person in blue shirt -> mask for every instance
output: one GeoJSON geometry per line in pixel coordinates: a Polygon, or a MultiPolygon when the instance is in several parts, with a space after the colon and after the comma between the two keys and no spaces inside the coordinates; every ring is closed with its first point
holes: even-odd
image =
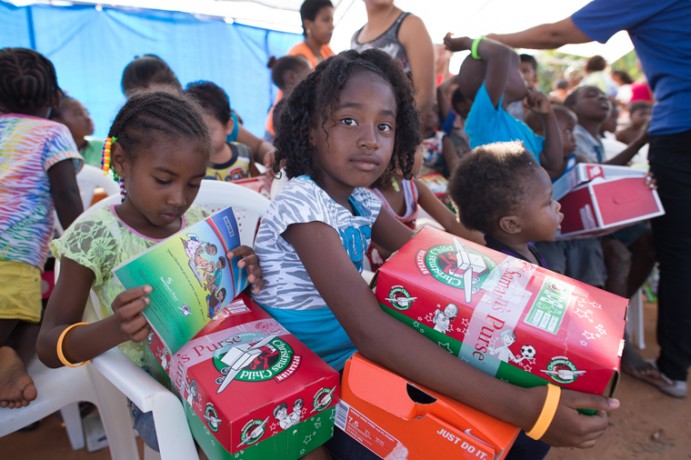
{"type": "Polygon", "coordinates": [[[691,365],[691,268],[691,215],[688,211],[691,199],[691,77],[691,2],[687,0],[594,0],[567,18],[554,23],[539,25],[517,33],[488,36],[511,47],[541,49],[553,49],[568,43],[605,42],[618,31],[626,30],[632,40],[646,78],[652,89],[656,101],[649,130],[649,166],[657,181],[658,191],[666,214],[652,221],[657,258],[660,265],[657,336],[660,352],[656,365],[668,382],[664,385],[656,385],[663,393],[683,399],[688,393],[688,370],[691,365]]]}

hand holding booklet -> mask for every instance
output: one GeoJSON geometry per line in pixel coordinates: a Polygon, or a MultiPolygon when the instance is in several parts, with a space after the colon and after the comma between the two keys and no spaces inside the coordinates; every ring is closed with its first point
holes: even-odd
{"type": "Polygon", "coordinates": [[[126,289],[144,285],[151,285],[150,304],[142,311],[153,329],[172,353],[176,352],[205,326],[218,311],[230,303],[248,284],[246,271],[237,267],[238,257],[227,261],[226,253],[240,245],[239,231],[235,217],[231,208],[226,208],[191,226],[185,228],[132,259],[114,268],[113,272],[126,289]]]}

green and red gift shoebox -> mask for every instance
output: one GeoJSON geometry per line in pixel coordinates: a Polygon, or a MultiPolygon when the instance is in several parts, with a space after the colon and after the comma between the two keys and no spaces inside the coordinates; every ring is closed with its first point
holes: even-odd
{"type": "Polygon", "coordinates": [[[598,394],[611,394],[618,379],[627,305],[627,300],[521,260],[492,250],[430,227],[424,227],[380,268],[374,280],[376,297],[384,310],[469,364],[489,374],[518,385],[529,387],[553,383],[569,389],[598,394]]]}
{"type": "Polygon", "coordinates": [[[339,374],[318,357],[247,297],[242,295],[210,323],[172,357],[154,334],[150,341],[147,363],[150,367],[155,358],[153,373],[158,378],[165,369],[171,385],[183,401],[193,435],[210,458],[236,458],[255,459],[278,458],[298,458],[322,444],[332,436],[336,404],[339,398],[339,374]]]}

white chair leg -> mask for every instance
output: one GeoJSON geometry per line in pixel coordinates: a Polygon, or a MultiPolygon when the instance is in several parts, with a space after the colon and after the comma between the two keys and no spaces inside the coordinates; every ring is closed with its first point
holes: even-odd
{"type": "Polygon", "coordinates": [[[639,289],[630,300],[629,306],[630,310],[627,325],[627,330],[632,341],[635,339],[635,343],[639,349],[645,349],[644,325],[643,310],[642,291],[639,289]]]}
{"type": "Polygon", "coordinates": [[[107,438],[112,460],[121,460],[140,459],[132,426],[132,422],[127,404],[127,399],[116,387],[94,368],[90,368],[90,373],[98,399],[98,407],[105,433],[107,438]]]}
{"type": "Polygon", "coordinates": [[[84,435],[80,411],[79,408],[79,403],[72,403],[62,408],[60,411],[69,439],[71,445],[73,450],[78,450],[84,448],[85,444],[85,440],[84,435]]]}
{"type": "Polygon", "coordinates": [[[161,460],[161,454],[157,452],[150,448],[148,445],[144,444],[144,460],[161,460]]]}

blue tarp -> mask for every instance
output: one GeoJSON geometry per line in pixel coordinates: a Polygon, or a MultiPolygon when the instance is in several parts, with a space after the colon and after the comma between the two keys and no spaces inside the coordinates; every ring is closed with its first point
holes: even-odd
{"type": "Polygon", "coordinates": [[[60,86],[71,95],[80,100],[91,113],[96,126],[96,136],[104,138],[113,118],[125,100],[120,88],[121,71],[135,56],[150,53],[156,54],[169,63],[183,85],[196,80],[210,80],[224,88],[229,94],[233,108],[242,116],[246,128],[258,136],[263,136],[266,115],[275,95],[276,88],[272,85],[266,64],[270,56],[283,56],[292,45],[303,39],[300,35],[257,28],[236,24],[229,24],[219,19],[200,19],[186,13],[146,10],[128,10],[87,6],[58,7],[45,5],[19,7],[0,1],[0,47],[26,47],[35,49],[50,59],[56,67],[60,86]]]}

